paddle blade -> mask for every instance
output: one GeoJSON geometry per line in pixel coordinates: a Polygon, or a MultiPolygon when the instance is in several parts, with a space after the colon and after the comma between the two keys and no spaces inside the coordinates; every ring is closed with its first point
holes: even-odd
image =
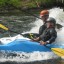
{"type": "Polygon", "coordinates": [[[64,49],[58,48],[51,48],[52,51],[56,54],[61,57],[64,57],[64,49]]]}
{"type": "Polygon", "coordinates": [[[1,24],[0,23],[0,28],[5,29],[3,30],[8,30],[8,28],[1,24]]]}

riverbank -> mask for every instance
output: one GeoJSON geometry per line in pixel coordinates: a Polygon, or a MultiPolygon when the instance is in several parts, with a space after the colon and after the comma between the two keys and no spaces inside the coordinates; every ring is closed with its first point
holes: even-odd
{"type": "MultiPolygon", "coordinates": [[[[26,11],[27,11],[31,10],[35,12],[34,10],[48,9],[49,7],[49,9],[55,7],[57,7],[64,8],[64,1],[62,0],[7,0],[3,1],[5,0],[0,0],[0,14],[5,14],[10,13],[15,14],[15,11],[17,13],[23,11],[21,10],[26,11]]],[[[32,13],[32,12],[31,11],[31,13],[32,13]]]]}

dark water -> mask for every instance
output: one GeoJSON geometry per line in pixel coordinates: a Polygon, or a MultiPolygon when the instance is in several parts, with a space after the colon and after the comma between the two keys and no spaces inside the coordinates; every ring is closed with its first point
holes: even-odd
{"type": "MultiPolygon", "coordinates": [[[[2,24],[11,30],[16,32],[21,33],[28,31],[34,26],[36,25],[32,24],[35,20],[35,19],[37,19],[32,16],[0,16],[0,23],[2,24]]],[[[17,33],[7,31],[0,28],[0,33],[1,33],[0,37],[3,37],[11,35],[12,36],[16,35],[17,33]]]]}
{"type": "MultiPolygon", "coordinates": [[[[10,29],[10,30],[15,31],[21,33],[28,31],[30,31],[31,28],[35,26],[33,23],[36,19],[35,17],[31,16],[0,16],[0,24],[2,24],[10,29]]],[[[60,58],[56,59],[44,60],[40,61],[30,62],[23,62],[19,61],[21,62],[12,61],[8,61],[0,62],[0,64],[64,64],[64,60],[63,60],[60,58]]],[[[0,38],[3,37],[10,36],[8,35],[12,36],[17,35],[17,33],[11,32],[1,29],[0,30],[0,38]]],[[[0,56],[0,58],[1,58],[1,57],[0,56]]],[[[18,58],[18,60],[19,60],[19,59],[18,58]]]]}

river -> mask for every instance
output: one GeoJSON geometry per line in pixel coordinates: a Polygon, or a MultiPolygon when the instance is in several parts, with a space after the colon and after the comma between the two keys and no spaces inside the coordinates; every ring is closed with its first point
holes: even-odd
{"type": "MultiPolygon", "coordinates": [[[[39,52],[27,53],[22,52],[20,55],[20,58],[19,56],[15,57],[17,56],[13,57],[12,58],[9,54],[9,57],[7,57],[8,55],[7,56],[8,52],[1,51],[0,54],[0,64],[64,64],[64,59],[56,55],[52,52],[51,53],[47,52],[48,53],[42,52],[42,53],[38,51],[39,52]]],[[[10,16],[0,16],[0,23],[4,25],[11,30],[14,31],[21,33],[38,33],[38,30],[39,28],[42,24],[42,20],[38,19],[40,18],[36,18],[33,16],[28,16],[24,15],[26,16],[21,15],[19,16],[12,15],[10,16]]],[[[48,16],[53,17],[57,20],[56,21],[58,27],[56,28],[58,36],[56,40],[56,44],[60,45],[64,45],[64,14],[63,9],[57,8],[51,8],[53,9],[49,9],[50,15],[48,16]]],[[[5,37],[3,38],[9,37],[7,38],[11,37],[10,39],[12,40],[12,36],[13,37],[16,36],[20,38],[22,36],[18,36],[18,34],[16,33],[11,32],[1,29],[0,32],[1,30],[0,34],[0,38],[1,38],[5,37]]],[[[3,44],[6,44],[4,40],[2,40],[3,44]]],[[[17,54],[19,54],[18,52],[17,54]]]]}

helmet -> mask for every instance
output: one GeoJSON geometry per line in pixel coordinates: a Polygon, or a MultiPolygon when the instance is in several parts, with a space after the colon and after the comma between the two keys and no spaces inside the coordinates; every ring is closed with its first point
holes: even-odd
{"type": "Polygon", "coordinates": [[[50,22],[54,24],[55,25],[56,24],[56,20],[53,18],[49,17],[47,20],[47,22],[50,22]]]}
{"type": "Polygon", "coordinates": [[[44,10],[40,12],[40,15],[41,17],[45,15],[49,15],[49,11],[48,10],[44,10]]]}

